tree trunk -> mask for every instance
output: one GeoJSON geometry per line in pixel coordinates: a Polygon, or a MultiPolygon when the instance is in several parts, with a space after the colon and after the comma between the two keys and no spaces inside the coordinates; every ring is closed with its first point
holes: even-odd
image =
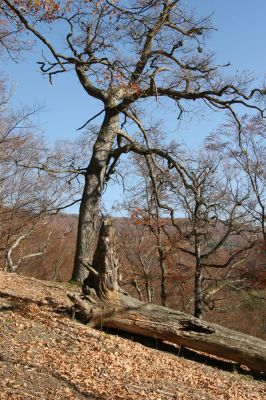
{"type": "Polygon", "coordinates": [[[119,266],[118,261],[115,256],[115,250],[114,229],[109,220],[104,220],[101,227],[98,243],[90,273],[83,287],[85,296],[69,294],[69,298],[74,302],[74,308],[76,315],[79,319],[93,327],[104,326],[159,339],[225,358],[245,365],[257,372],[266,372],[266,343],[262,340],[210,323],[206,322],[184,313],[156,305],[144,303],[123,293],[119,288],[117,282],[117,270],[119,266]]]}
{"type": "Polygon", "coordinates": [[[149,275],[146,271],[144,272],[145,276],[144,275],[145,283],[145,288],[147,300],[148,303],[152,303],[153,297],[153,290],[151,286],[151,280],[149,275]]]}
{"type": "Polygon", "coordinates": [[[165,262],[165,253],[161,239],[161,234],[159,231],[158,242],[157,240],[159,259],[159,263],[161,271],[161,303],[165,308],[167,305],[167,299],[168,295],[167,286],[167,268],[165,262]]]}
{"type": "Polygon", "coordinates": [[[194,290],[194,316],[197,318],[202,319],[203,311],[203,306],[202,285],[202,268],[201,259],[200,244],[197,238],[196,239],[195,245],[196,265],[195,269],[194,290]]]}
{"type": "Polygon", "coordinates": [[[117,134],[118,124],[118,115],[107,109],[105,117],[94,146],[92,156],[86,172],[84,189],[80,206],[78,229],[74,269],[72,277],[82,283],[88,275],[88,268],[92,263],[94,253],[97,241],[99,225],[99,213],[101,197],[103,192],[107,167],[109,162],[114,140],[117,134]]]}
{"type": "Polygon", "coordinates": [[[98,299],[105,301],[110,299],[110,295],[112,292],[116,296],[119,290],[118,281],[118,273],[119,263],[116,257],[115,246],[115,231],[110,218],[103,218],[99,233],[98,244],[93,259],[92,267],[88,276],[83,283],[83,293],[88,295],[93,294],[98,299]]]}

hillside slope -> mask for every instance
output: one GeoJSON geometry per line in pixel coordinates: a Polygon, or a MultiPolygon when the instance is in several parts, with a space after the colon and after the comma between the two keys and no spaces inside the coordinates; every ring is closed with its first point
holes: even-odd
{"type": "Polygon", "coordinates": [[[66,293],[77,289],[68,286],[26,278],[0,272],[0,400],[41,399],[81,399],[104,400],[118,399],[183,400],[211,400],[246,399],[259,400],[266,399],[266,382],[254,380],[251,376],[228,372],[157,350],[148,348],[136,342],[89,328],[69,318],[65,310],[71,306],[66,293]]]}

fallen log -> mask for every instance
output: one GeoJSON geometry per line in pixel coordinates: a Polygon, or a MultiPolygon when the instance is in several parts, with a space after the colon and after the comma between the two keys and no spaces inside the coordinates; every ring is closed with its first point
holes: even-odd
{"type": "Polygon", "coordinates": [[[119,301],[112,303],[93,304],[77,295],[68,294],[75,305],[75,310],[79,319],[93,327],[106,327],[113,328],[128,332],[158,339],[180,345],[237,362],[248,367],[253,371],[266,373],[266,342],[260,339],[201,320],[184,313],[157,305],[143,303],[131,297],[119,293],[119,301]]]}
{"type": "Polygon", "coordinates": [[[69,297],[74,304],[75,315],[79,319],[93,327],[108,327],[131,333],[137,334],[180,345],[196,350],[231,360],[248,367],[253,371],[266,373],[266,342],[260,339],[201,320],[185,313],[157,305],[144,303],[121,292],[118,287],[116,278],[118,265],[115,256],[113,239],[115,235],[108,222],[104,222],[100,231],[99,241],[95,254],[90,276],[85,281],[83,287],[84,291],[83,295],[69,294],[69,297]]]}

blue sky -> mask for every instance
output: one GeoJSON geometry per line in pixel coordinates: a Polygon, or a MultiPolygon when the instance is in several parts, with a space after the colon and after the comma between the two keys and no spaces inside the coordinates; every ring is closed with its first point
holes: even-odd
{"type": "MultiPolygon", "coordinates": [[[[92,101],[83,90],[75,77],[70,74],[61,74],[57,76],[52,86],[40,73],[36,61],[40,60],[39,53],[24,54],[24,61],[18,64],[6,59],[0,69],[15,87],[15,93],[13,99],[14,106],[39,104],[44,106],[44,110],[38,117],[38,123],[49,141],[64,139],[74,139],[77,135],[76,129],[95,113],[101,109],[101,105],[96,101],[92,101]]],[[[213,13],[213,26],[219,30],[211,33],[208,42],[208,47],[216,52],[217,63],[225,64],[230,60],[232,72],[246,70],[253,71],[261,82],[266,73],[266,25],[265,21],[266,13],[266,0],[204,0],[190,0],[184,2],[189,7],[195,7],[197,13],[202,16],[213,13]]],[[[219,123],[219,116],[212,113],[203,118],[197,118],[185,121],[180,127],[179,137],[191,145],[197,145],[207,133],[219,123]]],[[[109,189],[107,195],[112,199],[116,197],[116,193],[111,194],[109,189]]],[[[170,120],[168,124],[172,125],[170,120]]]]}
{"type": "MultiPolygon", "coordinates": [[[[45,106],[43,113],[39,116],[39,120],[49,140],[71,138],[76,135],[76,129],[93,114],[96,110],[100,109],[100,105],[88,98],[75,77],[71,74],[62,74],[57,76],[52,87],[49,83],[47,78],[42,76],[36,63],[40,59],[39,54],[36,52],[31,54],[24,54],[24,61],[17,64],[9,60],[5,60],[2,70],[15,87],[15,94],[13,100],[13,105],[32,105],[36,103],[45,106]]],[[[211,33],[208,42],[208,47],[216,52],[218,63],[222,64],[230,61],[232,65],[232,70],[247,70],[254,71],[261,81],[266,72],[266,25],[265,21],[266,11],[266,0],[260,0],[217,0],[190,0],[185,2],[190,7],[195,7],[199,15],[213,14],[214,25],[218,30],[211,33]]],[[[188,141],[197,139],[193,135],[194,124],[190,123],[188,127],[183,127],[188,133],[188,141]]],[[[208,130],[209,120],[206,126],[202,123],[202,132],[208,130]]],[[[198,127],[198,120],[196,126],[198,127]]]]}

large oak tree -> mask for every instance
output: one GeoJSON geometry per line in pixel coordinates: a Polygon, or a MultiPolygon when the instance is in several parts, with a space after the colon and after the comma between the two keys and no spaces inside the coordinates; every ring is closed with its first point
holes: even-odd
{"type": "MultiPolygon", "coordinates": [[[[145,104],[145,99],[152,99],[159,107],[163,102],[162,98],[169,98],[176,106],[176,117],[180,116],[184,110],[199,103],[206,104],[213,109],[227,109],[236,117],[234,106],[241,104],[255,109],[259,107],[251,101],[264,91],[257,89],[249,90],[248,85],[249,78],[242,76],[226,78],[215,63],[212,54],[204,49],[205,35],[212,29],[210,18],[197,18],[177,0],[116,1],[112,0],[72,1],[41,0],[37,1],[15,0],[2,0],[1,5],[1,15],[7,19],[10,27],[31,33],[31,39],[39,41],[45,54],[39,61],[41,72],[49,76],[50,81],[59,74],[69,71],[74,72],[89,97],[99,100],[102,104],[102,123],[95,138],[92,155],[83,174],[85,181],[80,211],[77,248],[75,262],[74,277],[82,282],[87,275],[91,264],[96,242],[99,211],[101,197],[108,175],[108,169],[113,170],[121,154],[134,149],[134,141],[126,132],[127,124],[133,121],[137,129],[136,108],[145,104]],[[59,42],[59,37],[63,38],[63,42],[59,42]]],[[[145,145],[146,151],[148,147],[147,141],[145,145]]]]}
{"type": "Polygon", "coordinates": [[[48,75],[51,82],[58,74],[70,71],[74,72],[88,96],[102,102],[102,111],[88,120],[87,124],[100,115],[104,118],[96,135],[92,153],[86,168],[80,171],[84,176],[85,183],[81,202],[74,276],[81,281],[90,273],[84,285],[84,292],[89,303],[75,296],[70,296],[76,304],[76,311],[94,326],[104,324],[108,326],[176,342],[200,350],[227,357],[245,364],[258,371],[266,371],[266,350],[264,342],[209,324],[172,310],[144,304],[123,294],[119,290],[117,275],[118,263],[115,253],[113,228],[108,221],[102,224],[96,250],[100,201],[106,182],[115,168],[120,156],[132,150],[154,161],[153,153],[173,162],[165,150],[150,147],[148,136],[140,119],[141,109],[147,102],[153,101],[159,108],[166,98],[176,106],[176,116],[180,117],[185,109],[202,104],[216,110],[227,109],[238,122],[236,111],[240,105],[261,111],[254,101],[266,92],[262,89],[248,89],[250,78],[243,76],[225,78],[209,52],[204,50],[204,37],[211,30],[210,18],[197,19],[179,0],[78,0],[74,2],[67,0],[60,2],[56,0],[1,0],[0,13],[14,29],[30,33],[32,38],[40,43],[43,53],[40,63],[41,72],[48,75]],[[135,141],[133,125],[139,133],[139,142],[135,141]],[[63,43],[59,42],[59,38],[63,38],[63,43]]]}

